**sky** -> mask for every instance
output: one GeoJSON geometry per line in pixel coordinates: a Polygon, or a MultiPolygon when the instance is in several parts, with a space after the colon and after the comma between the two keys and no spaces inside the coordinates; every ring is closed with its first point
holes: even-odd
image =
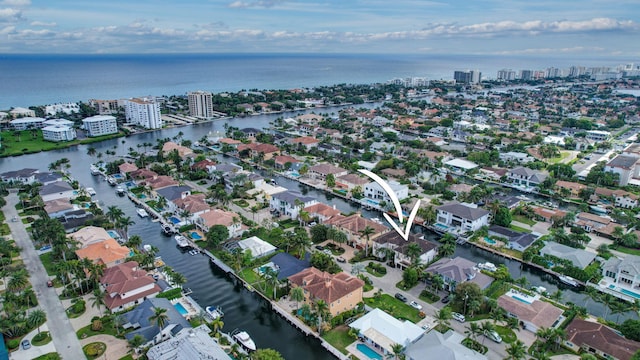
{"type": "Polygon", "coordinates": [[[640,0],[454,0],[440,1],[418,0],[114,0],[105,1],[85,0],[0,0],[0,53],[87,54],[170,53],[369,53],[435,54],[594,56],[611,57],[640,57],[640,0]]]}

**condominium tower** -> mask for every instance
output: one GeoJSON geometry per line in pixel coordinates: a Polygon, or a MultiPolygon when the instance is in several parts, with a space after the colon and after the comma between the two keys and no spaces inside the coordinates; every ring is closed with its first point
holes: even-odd
{"type": "Polygon", "coordinates": [[[161,118],[160,105],[154,98],[133,98],[125,101],[125,106],[126,118],[128,122],[135,124],[148,129],[157,129],[162,128],[163,122],[161,118]]]}
{"type": "Polygon", "coordinates": [[[202,91],[197,91],[193,92],[188,92],[188,104],[191,117],[192,116],[200,118],[209,118],[213,116],[213,110],[212,95],[210,92],[202,91]]]}

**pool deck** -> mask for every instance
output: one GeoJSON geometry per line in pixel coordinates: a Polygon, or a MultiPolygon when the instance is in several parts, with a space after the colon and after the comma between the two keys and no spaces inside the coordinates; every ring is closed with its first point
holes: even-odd
{"type": "Polygon", "coordinates": [[[199,313],[204,311],[191,297],[187,296],[183,296],[177,299],[171,300],[172,305],[173,304],[179,303],[187,310],[187,314],[183,315],[187,320],[194,316],[199,314],[199,313]]]}
{"type": "Polygon", "coordinates": [[[371,346],[361,341],[355,341],[346,347],[346,350],[355,357],[361,360],[371,360],[371,358],[356,348],[357,344],[362,344],[367,345],[370,349],[374,350],[377,354],[381,356],[382,359],[385,359],[386,357],[378,351],[371,346]]]}
{"type": "Polygon", "coordinates": [[[618,298],[632,303],[639,299],[640,299],[640,289],[633,289],[623,286],[618,283],[611,282],[605,279],[604,279],[599,282],[598,286],[592,285],[592,286],[596,287],[599,291],[610,294],[618,298]],[[639,295],[637,298],[626,294],[620,291],[621,289],[625,289],[625,290],[639,295]],[[614,287],[613,289],[608,286],[613,285],[614,287]]]}

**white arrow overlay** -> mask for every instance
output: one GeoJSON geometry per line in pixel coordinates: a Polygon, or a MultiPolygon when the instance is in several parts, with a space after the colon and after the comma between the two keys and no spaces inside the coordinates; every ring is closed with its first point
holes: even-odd
{"type": "MultiPolygon", "coordinates": [[[[360,169],[358,171],[369,177],[379,184],[388,195],[394,204],[395,210],[398,215],[399,224],[402,224],[404,219],[400,202],[395,193],[391,188],[388,183],[377,175],[366,169],[360,169]]],[[[420,205],[420,201],[418,199],[407,220],[404,231],[399,226],[388,214],[383,212],[384,217],[397,232],[407,241],[415,217],[420,205]]]]}

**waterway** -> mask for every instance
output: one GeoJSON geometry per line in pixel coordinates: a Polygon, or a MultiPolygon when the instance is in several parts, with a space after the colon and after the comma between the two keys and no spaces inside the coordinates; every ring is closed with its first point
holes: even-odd
{"type": "MultiPolygon", "coordinates": [[[[69,158],[71,166],[69,170],[72,176],[85,186],[94,188],[97,192],[96,197],[102,207],[117,206],[137,222],[130,229],[130,235],[139,234],[145,243],[158,247],[159,253],[168,265],[185,275],[188,280],[185,286],[193,289],[193,296],[201,306],[221,305],[225,313],[224,322],[224,331],[231,331],[237,328],[247,330],[260,348],[270,347],[279,351],[288,359],[329,359],[333,358],[320,345],[318,340],[306,337],[273,312],[268,303],[255,294],[250,292],[220,271],[203,256],[192,256],[178,249],[173,238],[162,236],[159,224],[137,216],[134,205],[125,197],[118,197],[113,189],[99,177],[91,176],[88,165],[98,160],[86,154],[88,146],[81,145],[54,151],[0,159],[0,172],[30,167],[46,170],[51,163],[61,158],[69,158]]],[[[105,141],[90,145],[100,152],[115,150],[118,156],[125,156],[131,147],[136,149],[138,144],[149,143],[155,144],[157,139],[174,137],[181,131],[184,139],[196,141],[211,131],[224,131],[224,123],[241,128],[248,127],[263,128],[282,114],[273,114],[204,123],[191,126],[137,134],[124,138],[105,141]]],[[[604,304],[596,303],[574,289],[558,282],[556,278],[538,270],[527,267],[516,261],[512,261],[469,245],[458,246],[455,255],[464,257],[476,262],[489,262],[506,265],[514,278],[526,277],[531,285],[544,286],[551,294],[560,288],[563,292],[562,300],[587,307],[591,314],[601,316],[605,313],[604,304]]],[[[290,189],[298,189],[345,212],[357,211],[358,207],[342,199],[279,176],[277,183],[290,189]]],[[[636,313],[610,314],[606,318],[616,321],[638,317],[636,313]]],[[[315,109],[316,113],[337,112],[337,108],[315,109]]],[[[376,212],[363,211],[363,217],[380,217],[376,212]]],[[[437,235],[426,231],[425,238],[435,239],[437,235]]],[[[374,106],[365,103],[363,107],[374,106]]]]}

